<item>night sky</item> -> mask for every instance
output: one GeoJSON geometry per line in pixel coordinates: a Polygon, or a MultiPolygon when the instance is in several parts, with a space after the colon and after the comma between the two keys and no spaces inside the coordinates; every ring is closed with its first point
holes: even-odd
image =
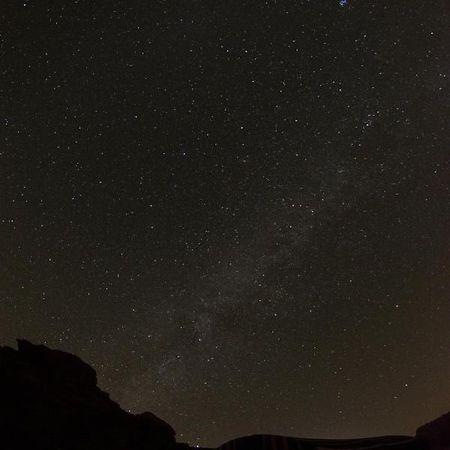
{"type": "Polygon", "coordinates": [[[178,441],[214,446],[235,437],[256,432],[328,438],[414,433],[417,426],[447,411],[450,404],[450,69],[450,6],[447,0],[224,0],[109,0],[1,0],[0,15],[0,345],[14,345],[16,336],[78,354],[97,370],[100,386],[130,412],[152,411],[176,428],[178,441]]]}

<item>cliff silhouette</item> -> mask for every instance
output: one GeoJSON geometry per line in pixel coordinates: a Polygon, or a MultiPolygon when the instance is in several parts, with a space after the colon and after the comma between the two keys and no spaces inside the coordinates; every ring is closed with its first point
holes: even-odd
{"type": "MultiPolygon", "coordinates": [[[[0,449],[10,450],[190,450],[189,445],[176,442],[175,432],[171,426],[150,412],[132,414],[125,411],[97,386],[96,372],[77,356],[18,339],[18,349],[0,346],[0,449]]],[[[267,435],[244,436],[221,445],[220,450],[383,450],[450,450],[450,412],[443,416],[418,428],[415,436],[385,436],[361,439],[335,440],[307,439],[267,435]]]]}
{"type": "Polygon", "coordinates": [[[166,450],[174,449],[175,443],[175,432],[168,424],[150,413],[134,415],[125,411],[104,392],[98,387],[96,373],[90,366],[74,355],[39,345],[34,345],[24,340],[18,340],[18,351],[8,347],[0,347],[0,448],[7,450],[25,449],[34,450],[139,450],[143,449],[166,450]]]}

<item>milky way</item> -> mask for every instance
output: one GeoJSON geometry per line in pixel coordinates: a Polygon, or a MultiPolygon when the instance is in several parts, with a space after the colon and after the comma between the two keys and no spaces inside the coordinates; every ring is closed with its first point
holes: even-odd
{"type": "Polygon", "coordinates": [[[12,345],[17,336],[78,354],[97,370],[100,386],[125,408],[135,412],[148,409],[173,425],[180,441],[213,446],[242,434],[267,433],[327,438],[412,433],[418,425],[449,409],[449,231],[450,227],[449,100],[450,16],[446,0],[397,2],[385,0],[168,1],[112,0],[106,3],[78,0],[5,1],[1,8],[0,135],[0,258],[0,343],[12,345]]]}

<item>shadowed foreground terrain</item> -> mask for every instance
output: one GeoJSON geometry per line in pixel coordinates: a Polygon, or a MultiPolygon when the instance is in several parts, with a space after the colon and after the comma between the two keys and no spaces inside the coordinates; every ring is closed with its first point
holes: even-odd
{"type": "MultiPolygon", "coordinates": [[[[172,427],[151,413],[131,414],[125,411],[97,386],[96,371],[74,355],[18,339],[18,349],[0,346],[0,448],[7,450],[145,450],[189,450],[189,445],[177,443],[172,427]]],[[[245,436],[220,445],[219,450],[354,450],[358,449],[383,450],[450,450],[450,415],[449,413],[417,429],[416,437],[400,436],[388,436],[359,439],[337,440],[306,439],[266,435],[245,436]]]]}

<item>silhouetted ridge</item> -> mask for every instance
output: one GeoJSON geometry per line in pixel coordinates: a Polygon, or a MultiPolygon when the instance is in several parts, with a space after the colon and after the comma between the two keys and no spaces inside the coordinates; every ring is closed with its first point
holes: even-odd
{"type": "Polygon", "coordinates": [[[436,419],[421,426],[417,429],[416,436],[423,442],[425,442],[428,448],[434,450],[450,450],[450,412],[449,412],[436,419]]]}
{"type": "Polygon", "coordinates": [[[253,435],[239,438],[228,442],[220,446],[218,450],[424,450],[420,441],[412,437],[404,436],[386,436],[355,439],[318,439],[300,438],[272,435],[253,435]]]}
{"type": "Polygon", "coordinates": [[[246,436],[234,439],[221,445],[217,450],[450,450],[450,412],[418,428],[414,437],[397,435],[391,436],[380,436],[364,438],[344,439],[319,439],[301,438],[271,435],[256,435],[246,436]]]}
{"type": "Polygon", "coordinates": [[[8,347],[0,347],[0,448],[7,450],[25,449],[34,450],[149,450],[172,450],[175,446],[175,432],[169,425],[149,412],[134,415],[122,410],[118,404],[110,399],[108,394],[97,387],[96,373],[90,366],[74,355],[51,349],[41,345],[34,345],[24,340],[18,340],[18,351],[8,347]]]}
{"type": "MultiPolygon", "coordinates": [[[[75,355],[18,339],[18,350],[8,347],[0,347],[0,450],[195,450],[199,449],[175,441],[175,433],[170,425],[149,412],[134,415],[125,411],[97,386],[96,371],[75,355]]],[[[256,435],[240,437],[219,446],[217,450],[450,450],[450,412],[420,427],[415,437],[401,436],[386,436],[352,439],[313,439],[268,435],[256,435]]]]}

